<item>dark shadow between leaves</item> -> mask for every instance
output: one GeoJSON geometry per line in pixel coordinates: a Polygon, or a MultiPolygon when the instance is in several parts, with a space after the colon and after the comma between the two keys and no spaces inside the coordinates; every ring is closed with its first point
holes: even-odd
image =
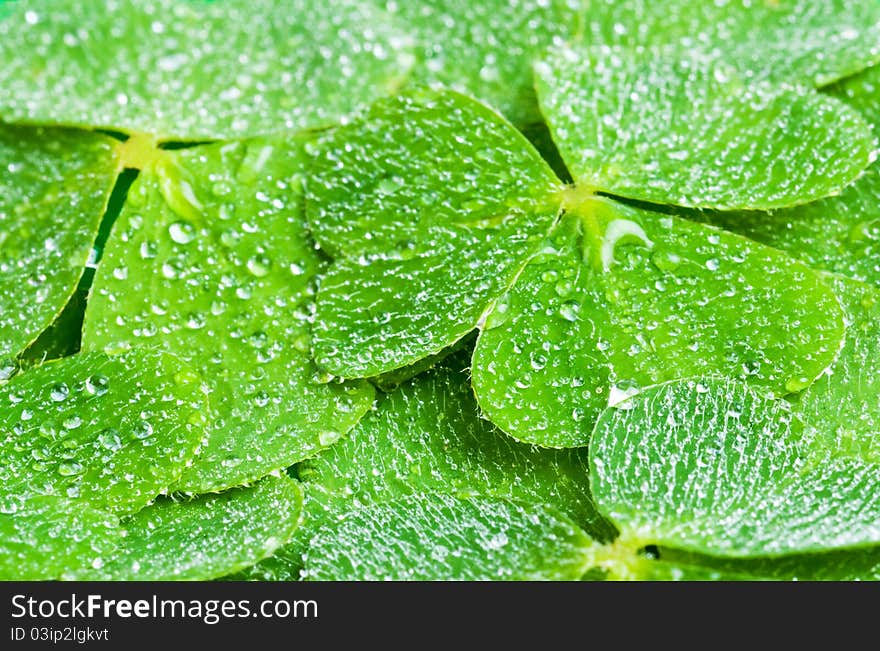
{"type": "MultiPolygon", "coordinates": [[[[21,369],[38,366],[47,361],[70,356],[80,351],[85,310],[95,271],[113,227],[125,203],[129,189],[138,175],[138,170],[127,168],[120,173],[116,180],[105,212],[102,218],[93,248],[93,254],[82,274],[75,291],[63,309],[55,319],[19,357],[18,364],[21,369]]],[[[116,138],[114,133],[104,132],[116,138]]]]}

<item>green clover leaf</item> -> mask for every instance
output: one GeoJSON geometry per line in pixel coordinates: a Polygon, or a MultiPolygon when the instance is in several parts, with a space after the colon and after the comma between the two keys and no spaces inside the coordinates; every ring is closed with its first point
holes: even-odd
{"type": "Polygon", "coordinates": [[[340,259],[322,278],[318,301],[318,315],[313,332],[316,361],[338,375],[368,377],[414,363],[427,355],[438,353],[473,330],[485,312],[487,303],[504,292],[552,225],[558,209],[551,200],[562,187],[546,164],[522,136],[488,109],[458,94],[418,91],[374,105],[365,118],[333,131],[321,142],[320,156],[312,165],[307,188],[307,211],[312,232],[325,251],[340,259]]]}
{"type": "Polygon", "coordinates": [[[772,401],[740,383],[720,380],[689,380],[658,385],[603,413],[590,440],[593,493],[601,511],[619,526],[622,535],[599,563],[626,575],[626,560],[620,560],[621,550],[653,545],[717,557],[742,558],[768,558],[875,547],[880,539],[880,473],[876,462],[857,455],[842,455],[814,435],[783,401],[772,401]]]}
{"type": "Polygon", "coordinates": [[[448,86],[493,106],[520,128],[540,120],[532,81],[532,65],[549,48],[568,43],[616,47],[645,51],[660,48],[686,53],[698,52],[704,57],[733,66],[749,81],[761,80],[819,87],[856,73],[880,61],[880,10],[873,0],[837,0],[822,2],[811,0],[696,2],[689,0],[548,0],[540,3],[517,0],[495,0],[471,3],[460,0],[421,0],[417,2],[376,2],[397,18],[415,38],[416,63],[411,76],[415,82],[448,86]]]}
{"type": "Polygon", "coordinates": [[[0,580],[7,581],[68,580],[81,580],[115,550],[121,536],[118,519],[106,512],[95,510],[80,501],[54,496],[36,496],[22,501],[11,514],[8,502],[0,512],[0,580]]]}
{"type": "Polygon", "coordinates": [[[272,553],[289,539],[300,523],[302,495],[296,482],[286,477],[266,477],[251,487],[233,489],[217,494],[204,495],[188,501],[163,500],[149,506],[122,522],[126,535],[115,554],[89,574],[89,579],[158,581],[169,580],[207,580],[226,575],[252,565],[272,553]]]}
{"type": "Polygon", "coordinates": [[[558,147],[577,184],[629,198],[663,204],[722,209],[770,209],[806,203],[837,193],[860,174],[877,156],[869,126],[860,115],[834,99],[809,90],[743,82],[732,69],[695,57],[654,53],[644,62],[624,49],[595,48],[557,51],[536,67],[536,85],[542,109],[558,147]]]}
{"type": "MultiPolygon", "coordinates": [[[[880,286],[880,163],[876,161],[859,179],[836,196],[802,206],[768,213],[762,212],[707,213],[698,217],[732,231],[744,234],[750,238],[783,250],[817,268],[835,272],[880,286]]],[[[829,88],[828,93],[845,101],[861,112],[875,128],[880,130],[880,106],[877,101],[880,84],[880,65],[829,88]]]]}
{"type": "Polygon", "coordinates": [[[601,411],[639,387],[695,374],[740,376],[779,395],[802,390],[832,362],[839,349],[843,326],[837,301],[818,275],[783,254],[741,238],[694,223],[633,208],[605,199],[595,199],[583,216],[568,213],[557,226],[548,246],[528,263],[513,288],[490,312],[474,353],[473,385],[483,409],[492,421],[516,438],[554,447],[585,446],[591,427],[601,411]],[[797,292],[783,291],[780,287],[799,287],[797,292]]]}
{"type": "Polygon", "coordinates": [[[137,510],[171,487],[204,444],[207,403],[200,377],[180,360],[170,355],[146,351],[134,351],[116,357],[100,353],[84,353],[23,372],[0,389],[0,432],[4,453],[0,470],[4,503],[35,494],[74,498],[96,508],[125,514],[137,510]]]}
{"type": "Polygon", "coordinates": [[[488,0],[477,4],[454,0],[107,0],[0,0],[0,569],[0,580],[858,580],[880,580],[880,221],[880,102],[880,4],[875,0],[488,0]]]}
{"type": "Polygon", "coordinates": [[[0,383],[8,379],[17,367],[13,360],[52,323],[73,295],[89,257],[120,166],[116,140],[102,135],[59,129],[45,129],[0,125],[0,198],[0,320],[0,383]]]}
{"type": "Polygon", "coordinates": [[[304,577],[313,580],[577,580],[583,575],[592,541],[567,518],[543,505],[523,505],[508,500],[484,498],[462,498],[439,494],[417,495],[351,512],[341,521],[322,527],[315,536],[306,555],[304,577]]]}
{"type": "Polygon", "coordinates": [[[347,432],[372,404],[373,388],[365,382],[340,383],[320,372],[309,359],[310,307],[320,260],[307,236],[302,210],[303,138],[250,140],[171,151],[146,148],[140,151],[143,170],[131,188],[95,279],[85,318],[83,347],[114,352],[152,345],[175,354],[199,369],[211,391],[210,444],[177,483],[176,489],[191,492],[214,491],[252,481],[315,454],[347,432]]]}
{"type": "Polygon", "coordinates": [[[350,0],[228,0],[216,3],[195,3],[173,0],[85,2],[75,0],[14,2],[0,18],[0,117],[7,121],[105,127],[127,132],[146,132],[162,140],[199,140],[240,137],[330,125],[357,107],[395,89],[404,79],[413,59],[408,37],[387,16],[367,3],[350,0]]]}
{"type": "Polygon", "coordinates": [[[834,362],[813,385],[798,398],[795,409],[798,415],[836,456],[854,456],[869,462],[880,463],[880,402],[876,399],[880,392],[880,290],[857,281],[837,276],[829,279],[845,311],[847,324],[845,344],[834,362]]]}
{"type": "Polygon", "coordinates": [[[532,79],[531,65],[551,44],[578,39],[583,28],[583,0],[549,0],[542,2],[523,2],[519,0],[486,0],[476,3],[465,0],[422,0],[417,2],[382,2],[378,3],[408,28],[415,38],[417,63],[412,72],[412,81],[424,84],[440,84],[475,97],[496,108],[514,124],[523,125],[540,120],[532,79]]]}
{"type": "Polygon", "coordinates": [[[344,439],[297,467],[297,474],[304,486],[306,519],[290,546],[264,566],[277,573],[287,566],[286,575],[295,577],[303,551],[319,526],[332,522],[354,508],[391,501],[417,493],[443,493],[460,496],[507,497],[524,504],[547,504],[564,514],[592,535],[603,540],[612,538],[612,530],[597,516],[589,492],[586,454],[583,450],[559,451],[542,449],[515,442],[480,417],[467,374],[469,351],[461,351],[381,399],[375,411],[368,413],[344,439]]]}
{"type": "Polygon", "coordinates": [[[748,79],[784,82],[821,87],[858,72],[880,61],[880,6],[871,0],[829,0],[822,2],[811,0],[737,0],[695,3],[690,0],[587,0],[587,21],[584,40],[587,44],[647,48],[672,48],[687,52],[697,51],[716,60],[735,65],[748,79]]]}
{"type": "MultiPolygon", "coordinates": [[[[843,336],[843,315],[833,294],[816,273],[777,252],[717,230],[629,206],[594,194],[595,186],[563,187],[517,132],[492,112],[457,94],[419,91],[377,104],[364,117],[322,136],[307,189],[307,209],[315,238],[337,260],[321,282],[312,344],[317,363],[344,377],[370,377],[413,363],[449,346],[474,329],[480,328],[473,369],[475,391],[486,415],[518,440],[554,447],[583,446],[599,410],[622,391],[700,372],[748,377],[779,395],[805,389],[834,358],[843,336]],[[779,287],[799,287],[798,294],[784,294],[779,287]]],[[[815,149],[814,156],[848,167],[840,142],[865,150],[874,145],[867,128],[851,110],[835,102],[827,107],[859,127],[839,134],[831,152],[815,149]]],[[[763,176],[740,182],[739,202],[765,194],[763,176]]],[[[772,120],[753,116],[757,138],[780,129],[772,120]]],[[[827,136],[827,124],[804,114],[801,128],[827,136]]],[[[818,162],[790,186],[810,192],[818,162]]],[[[746,142],[750,122],[744,121],[735,141],[746,142]]],[[[724,186],[718,186],[719,201],[736,198],[724,186]]],[[[868,161],[867,155],[847,173],[851,179],[868,161]]],[[[798,91],[792,100],[824,101],[798,91]]],[[[689,88],[691,75],[668,81],[689,88]]],[[[780,137],[781,153],[789,137],[780,137]]],[[[574,128],[564,135],[572,143],[574,128]]]]}

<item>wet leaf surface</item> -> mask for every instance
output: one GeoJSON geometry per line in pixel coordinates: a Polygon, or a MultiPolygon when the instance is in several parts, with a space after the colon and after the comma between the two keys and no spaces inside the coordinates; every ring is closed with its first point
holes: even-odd
{"type": "Polygon", "coordinates": [[[137,510],[168,489],[181,475],[204,443],[207,402],[199,375],[177,358],[156,352],[134,351],[114,357],[99,353],[80,354],[25,371],[0,389],[0,443],[3,453],[0,475],[3,497],[44,495],[81,500],[86,505],[123,514],[137,510]]]}
{"type": "Polygon", "coordinates": [[[699,51],[706,56],[735,66],[748,79],[822,86],[856,73],[880,61],[880,7],[872,0],[828,0],[821,2],[810,0],[739,0],[695,3],[690,0],[587,0],[587,21],[584,40],[589,44],[621,45],[629,48],[670,47],[688,53],[699,51]]]}
{"type": "Polygon", "coordinates": [[[549,167],[519,133],[492,111],[460,95],[419,90],[378,104],[362,119],[328,133],[315,147],[316,153],[307,190],[307,208],[312,231],[323,248],[338,259],[321,281],[312,345],[317,363],[334,373],[347,377],[368,377],[409,365],[445,348],[475,329],[490,302],[504,293],[555,218],[558,207],[547,203],[547,196],[560,187],[549,167]]]}
{"type": "MultiPolygon", "coordinates": [[[[795,208],[771,212],[709,212],[695,217],[783,250],[817,268],[841,274],[880,286],[880,163],[875,162],[861,177],[836,196],[795,208]]],[[[880,65],[830,88],[828,92],[859,110],[877,130],[880,126],[880,65]]]]}
{"type": "Polygon", "coordinates": [[[417,62],[411,78],[416,83],[441,84],[475,97],[496,108],[517,126],[540,119],[532,82],[532,63],[540,57],[546,49],[565,41],[579,38],[583,25],[582,3],[578,0],[552,0],[540,2],[525,2],[521,0],[486,0],[476,3],[465,0],[430,0],[415,2],[378,2],[414,35],[416,43],[417,62]]]}
{"type": "MultiPolygon", "coordinates": [[[[87,261],[118,172],[119,164],[114,141],[106,136],[62,129],[41,129],[0,124],[0,276],[0,369],[4,368],[45,330],[61,312],[74,292],[87,261]]],[[[0,383],[9,378],[0,370],[0,383]]]]}
{"type": "Polygon", "coordinates": [[[371,405],[374,391],[367,383],[341,383],[319,371],[308,357],[315,278],[321,263],[307,235],[302,206],[303,139],[259,139],[173,151],[153,151],[151,160],[134,183],[103,256],[86,314],[83,342],[85,349],[126,350],[146,346],[158,347],[183,358],[202,374],[211,391],[210,444],[176,486],[180,490],[196,492],[214,491],[248,482],[307,458],[345,434],[371,405]]]}
{"type": "Polygon", "coordinates": [[[11,500],[4,495],[0,519],[0,581],[30,581],[81,580],[107,557],[112,554],[122,537],[117,518],[105,512],[95,510],[78,501],[52,496],[40,496],[22,500],[11,500]]]}
{"type": "Polygon", "coordinates": [[[880,580],[880,458],[877,127],[879,123],[880,4],[873,0],[727,0],[720,2],[609,0],[363,2],[126,0],[90,5],[64,0],[0,3],[0,579],[401,579],[880,580]]]}
{"type": "Polygon", "coordinates": [[[251,487],[233,489],[219,494],[203,495],[191,500],[175,501],[163,499],[122,522],[127,534],[116,555],[90,575],[89,579],[154,581],[175,580],[207,580],[235,572],[268,556],[289,539],[298,526],[302,496],[297,483],[286,477],[267,477],[251,487]]]}
{"type": "Polygon", "coordinates": [[[815,273],[781,253],[728,233],[602,199],[591,199],[565,216],[541,253],[531,260],[508,295],[489,313],[474,354],[473,383],[478,400],[487,417],[516,439],[551,447],[583,446],[601,410],[640,388],[668,380],[697,375],[740,377],[779,396],[806,388],[836,358],[843,333],[843,317],[834,294],[815,273]]]}
{"type": "Polygon", "coordinates": [[[650,544],[723,557],[756,558],[868,548],[880,542],[880,474],[877,463],[857,455],[841,455],[811,433],[784,402],[769,399],[738,383],[727,381],[676,381],[647,390],[603,414],[590,441],[593,492],[599,509],[621,528],[621,541],[634,547],[650,544]]]}
{"type": "Polygon", "coordinates": [[[835,194],[856,178],[876,157],[876,143],[868,125],[858,113],[835,100],[814,91],[742,81],[734,71],[722,64],[677,54],[654,54],[641,61],[624,49],[562,49],[536,66],[536,82],[541,106],[562,156],[578,185],[648,202],[725,210],[778,208],[801,204],[835,194]]]}
{"type": "Polygon", "coordinates": [[[392,503],[378,504],[351,513],[339,522],[323,527],[313,539],[306,557],[305,578],[316,580],[572,580],[583,574],[585,549],[590,546],[590,538],[569,520],[545,506],[523,506],[508,500],[481,498],[463,498],[434,494],[411,496],[392,503]]]}
{"type": "Polygon", "coordinates": [[[867,462],[880,463],[880,362],[880,291],[871,286],[841,277],[830,277],[829,281],[845,310],[847,324],[846,341],[836,360],[818,380],[799,397],[794,410],[820,440],[838,456],[859,458],[867,462]]]}
{"type": "Polygon", "coordinates": [[[488,417],[516,439],[549,447],[583,447],[600,409],[637,387],[706,372],[753,380],[779,396],[806,388],[834,359],[843,338],[843,316],[835,297],[817,274],[784,255],[715,229],[629,207],[579,186],[561,188],[546,179],[549,169],[498,117],[455,94],[420,91],[377,107],[363,119],[333,133],[317,143],[317,172],[309,183],[308,208],[315,237],[337,259],[320,286],[313,345],[318,364],[346,377],[379,374],[429,357],[479,325],[481,331],[474,357],[474,388],[488,417]],[[494,142],[504,158],[488,162],[481,155],[466,156],[467,142],[454,127],[458,120],[476,123],[485,143],[494,142]],[[466,219],[481,225],[479,245],[458,227],[466,219]],[[529,244],[511,254],[512,242],[529,244]],[[399,254],[401,240],[409,253],[399,254]],[[527,178],[519,170],[534,170],[527,178]]]}
{"type": "Polygon", "coordinates": [[[613,538],[613,530],[597,514],[589,493],[586,451],[551,451],[515,442],[481,418],[468,381],[469,351],[460,351],[382,399],[374,412],[368,413],[345,439],[297,467],[297,475],[303,482],[305,497],[305,520],[291,545],[261,570],[275,574],[283,567],[288,575],[297,576],[302,554],[318,527],[334,522],[350,510],[421,493],[512,498],[524,504],[547,504],[558,510],[592,535],[605,541],[613,538]]]}
{"type": "Polygon", "coordinates": [[[199,3],[176,0],[119,0],[109,3],[84,3],[73,0],[34,0],[15,4],[0,16],[0,115],[4,120],[111,128],[127,132],[146,132],[165,140],[199,140],[241,137],[331,125],[352,110],[394,90],[404,79],[413,61],[409,37],[384,14],[369,4],[352,0],[227,0],[215,3],[199,3]]]}

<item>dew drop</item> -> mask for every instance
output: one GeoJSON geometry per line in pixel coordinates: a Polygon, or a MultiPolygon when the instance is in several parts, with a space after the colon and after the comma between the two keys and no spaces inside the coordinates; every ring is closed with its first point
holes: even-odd
{"type": "Polygon", "coordinates": [[[542,370],[546,367],[547,363],[547,358],[545,355],[538,353],[532,353],[530,357],[530,364],[533,370],[538,371],[542,370]]]}
{"type": "Polygon", "coordinates": [[[681,265],[681,259],[679,255],[670,251],[657,251],[651,258],[652,263],[660,270],[666,272],[673,272],[681,265]]]}
{"type": "Polygon", "coordinates": [[[571,300],[562,304],[559,309],[559,314],[565,321],[574,322],[578,321],[580,311],[581,307],[579,301],[571,300]]]}
{"type": "Polygon", "coordinates": [[[101,396],[106,394],[109,389],[110,381],[108,377],[101,375],[93,375],[88,378],[85,383],[85,387],[87,392],[93,395],[101,396]]]}
{"type": "Polygon", "coordinates": [[[0,383],[6,382],[18,371],[18,367],[15,361],[11,359],[0,360],[0,383]]]}
{"type": "Polygon", "coordinates": [[[493,308],[487,313],[485,321],[485,328],[487,330],[499,327],[508,321],[511,315],[510,302],[509,295],[505,294],[497,300],[493,308]]]}
{"type": "Polygon", "coordinates": [[[65,383],[60,383],[53,386],[50,392],[50,396],[53,401],[58,402],[62,402],[68,398],[69,392],[69,388],[65,383]]]}
{"type": "Polygon", "coordinates": [[[574,285],[572,281],[567,279],[563,279],[558,282],[555,286],[555,290],[557,295],[561,297],[566,297],[570,295],[574,292],[574,285]]]}
{"type": "Polygon", "coordinates": [[[807,388],[810,384],[810,379],[806,377],[793,377],[788,380],[785,385],[786,392],[793,393],[799,392],[807,388]]]}
{"type": "Polygon", "coordinates": [[[376,186],[376,193],[381,196],[389,196],[397,192],[404,186],[405,182],[403,178],[396,176],[382,179],[376,186]]]}
{"type": "Polygon", "coordinates": [[[153,426],[147,421],[141,421],[135,425],[132,431],[135,438],[141,440],[145,439],[149,437],[153,434],[153,426]]]}
{"type": "Polygon", "coordinates": [[[318,437],[320,445],[324,446],[328,446],[332,444],[341,438],[342,434],[341,432],[333,430],[323,430],[319,433],[318,437]]]}
{"type": "Polygon", "coordinates": [[[111,451],[118,451],[123,447],[121,438],[119,432],[112,428],[106,428],[99,433],[98,440],[99,445],[106,450],[111,451]]]}
{"type": "Polygon", "coordinates": [[[225,197],[229,195],[233,190],[232,186],[229,182],[225,180],[221,180],[214,183],[211,187],[211,191],[214,196],[219,197],[225,197]]]}
{"type": "Polygon", "coordinates": [[[45,422],[40,425],[38,432],[40,436],[46,439],[50,440],[54,440],[58,437],[58,432],[56,426],[51,422],[45,422]]]}
{"type": "Polygon", "coordinates": [[[266,276],[271,271],[272,261],[267,257],[262,255],[258,255],[248,259],[246,266],[249,272],[256,277],[261,278],[266,276]]]}
{"type": "Polygon", "coordinates": [[[184,369],[176,372],[173,378],[175,383],[179,386],[188,386],[200,381],[200,376],[192,370],[184,369]]]}
{"type": "Polygon", "coordinates": [[[142,259],[152,259],[157,256],[158,248],[156,243],[152,241],[148,240],[143,242],[142,242],[139,248],[139,252],[142,259]]]}
{"type": "Polygon", "coordinates": [[[191,223],[182,220],[172,223],[168,228],[168,232],[171,238],[175,243],[182,244],[187,244],[193,241],[196,236],[196,229],[191,223]]]}
{"type": "Polygon", "coordinates": [[[204,328],[206,323],[206,319],[204,315],[200,313],[193,312],[188,314],[186,322],[186,327],[191,330],[198,330],[204,328]]]}
{"type": "Polygon", "coordinates": [[[57,471],[62,476],[75,476],[80,474],[84,471],[84,467],[80,463],[73,461],[67,461],[59,464],[57,471]]]}

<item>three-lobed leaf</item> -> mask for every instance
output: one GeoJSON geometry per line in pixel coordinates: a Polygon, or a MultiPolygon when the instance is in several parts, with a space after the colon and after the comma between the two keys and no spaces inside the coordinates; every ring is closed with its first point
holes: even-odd
{"type": "Polygon", "coordinates": [[[646,384],[707,371],[735,377],[747,376],[779,395],[804,389],[832,360],[843,338],[842,312],[832,293],[813,271],[776,252],[714,229],[628,207],[615,200],[596,197],[591,187],[560,188],[544,162],[496,114],[452,92],[419,91],[382,103],[361,119],[326,135],[317,145],[315,172],[308,185],[309,219],[318,241],[335,259],[318,292],[313,348],[317,363],[345,377],[378,375],[437,353],[475,328],[481,329],[473,370],[477,395],[488,416],[516,439],[553,447],[583,446],[594,419],[615,388],[646,384]],[[802,288],[797,294],[781,291],[787,285],[802,288]]]}

